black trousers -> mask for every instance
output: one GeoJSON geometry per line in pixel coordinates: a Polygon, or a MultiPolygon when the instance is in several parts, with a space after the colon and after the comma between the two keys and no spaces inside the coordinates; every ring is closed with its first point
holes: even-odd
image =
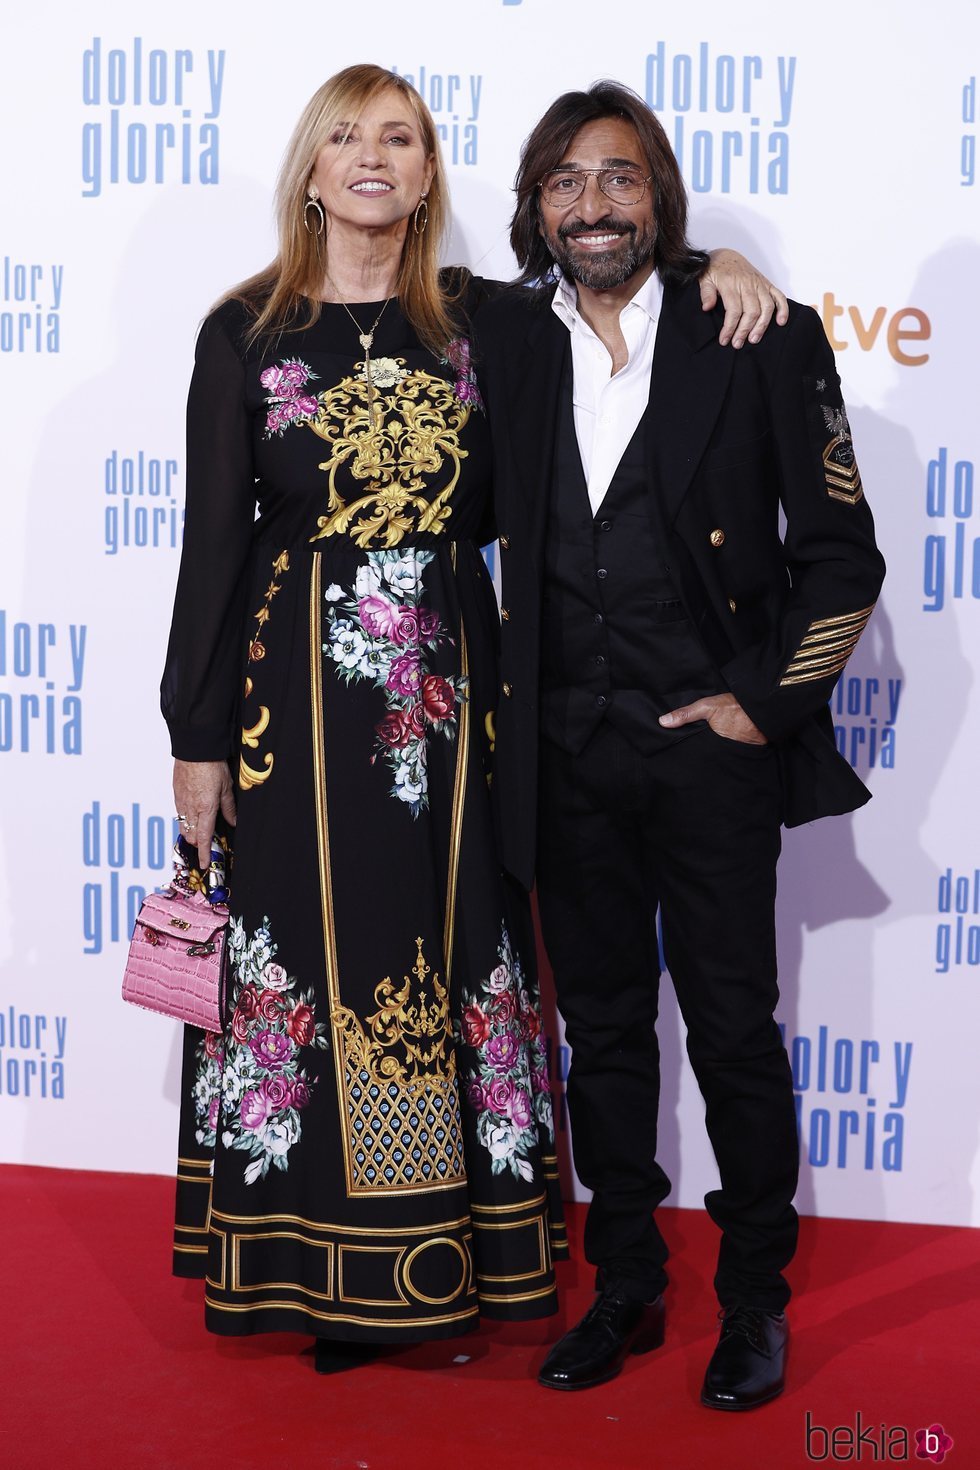
{"type": "Polygon", "coordinates": [[[720,1173],[720,1188],[706,1195],[705,1206],[722,1233],[715,1285],[722,1306],[745,1304],[780,1311],[790,1296],[782,1272],[795,1250],[798,1220],[793,1206],[799,1155],[790,1067],[773,1014],[778,999],[774,917],[776,866],[780,845],[778,770],[773,749],[725,740],[706,726],[653,755],[642,755],[605,721],[578,757],[545,740],[541,747],[538,880],[540,917],[572,1058],[567,1090],[576,1171],[593,1195],[585,1230],[585,1251],[601,1282],[613,1279],[646,1301],[665,1287],[667,1248],[653,1215],[671,1184],[656,1159],[660,1059],[655,1029],[660,969],[655,917],[660,909],[665,958],[687,1031],[687,1051],[706,1105],[706,1125],[720,1173]]]}

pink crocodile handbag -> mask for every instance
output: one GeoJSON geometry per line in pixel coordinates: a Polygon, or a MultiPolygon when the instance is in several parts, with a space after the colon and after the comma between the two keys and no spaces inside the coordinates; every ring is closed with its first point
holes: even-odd
{"type": "Polygon", "coordinates": [[[193,891],[188,883],[187,848],[181,839],[175,851],[175,878],[171,888],[146,896],[135,924],[122,984],[123,1000],[215,1033],[223,1029],[222,1003],[229,911],[226,903],[214,899],[227,897],[222,867],[218,884],[214,861],[205,885],[212,896],[209,900],[202,891],[193,891]]]}

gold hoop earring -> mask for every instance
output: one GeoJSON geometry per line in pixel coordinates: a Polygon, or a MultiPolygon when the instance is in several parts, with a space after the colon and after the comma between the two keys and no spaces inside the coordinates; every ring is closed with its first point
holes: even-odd
{"type": "Polygon", "coordinates": [[[307,231],[319,237],[323,234],[325,225],[325,216],[318,194],[310,193],[304,205],[304,224],[307,231]],[[309,221],[309,212],[311,208],[315,211],[316,225],[311,228],[309,221]]]}
{"type": "Polygon", "coordinates": [[[420,198],[413,219],[414,231],[416,235],[420,235],[424,234],[428,220],[428,207],[425,193],[420,198]]]}

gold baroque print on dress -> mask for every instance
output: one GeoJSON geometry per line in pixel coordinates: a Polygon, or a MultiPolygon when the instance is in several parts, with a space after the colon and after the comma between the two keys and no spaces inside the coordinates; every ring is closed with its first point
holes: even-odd
{"type": "MultiPolygon", "coordinates": [[[[265,657],[266,649],[261,637],[269,621],[272,601],[281,589],[281,578],[289,569],[288,551],[283,550],[273,562],[270,583],[266,590],[263,604],[255,614],[256,629],[249,643],[248,664],[259,662],[265,657]]],[[[269,751],[263,757],[263,770],[257,769],[246,762],[244,754],[240,754],[239,785],[243,792],[266,782],[272,773],[274,755],[269,751]]],[[[250,750],[256,750],[270,723],[269,707],[259,704],[258,717],[251,725],[243,724],[241,743],[250,750]]],[[[250,698],[254,685],[251,677],[246,677],[244,692],[246,700],[250,698]]]]}
{"type": "Polygon", "coordinates": [[[376,987],[375,997],[380,1009],[366,1020],[370,1039],[348,1008],[338,1007],[333,1020],[351,1030],[350,1052],[360,1068],[370,1073],[375,1080],[386,1082],[395,1079],[410,1090],[421,1084],[447,1089],[453,1086],[456,1074],[456,1063],[450,1037],[448,990],[437,974],[432,975],[432,1002],[428,1000],[425,987],[427,977],[432,973],[422,954],[423,940],[417,937],[417,958],[411,975],[405,975],[399,988],[388,976],[376,987]]]}
{"type": "Polygon", "coordinates": [[[416,963],[399,986],[388,976],[374,989],[378,1010],[362,1022],[348,1006],[336,1005],[331,1017],[344,1054],[346,1100],[349,1117],[353,1192],[380,1189],[424,1189],[465,1178],[455,1053],[451,1027],[448,988],[425,962],[422,939],[418,937],[416,963]]]}
{"type": "Polygon", "coordinates": [[[470,405],[459,400],[451,384],[421,369],[409,371],[403,358],[379,358],[372,362],[372,383],[368,383],[362,363],[360,373],[319,394],[317,413],[305,423],[333,449],[332,457],[318,466],[328,474],[327,514],[317,518],[318,529],[311,542],[335,535],[350,535],[358,546],[393,548],[408,532],[441,534],[451,513],[450,501],[467,451],[460,447],[460,435],[471,414],[470,405]],[[346,502],[336,486],[337,471],[345,463],[353,480],[368,482],[364,495],[346,502]],[[437,475],[448,460],[452,467],[451,478],[430,501],[426,493],[428,478],[437,475]]]}

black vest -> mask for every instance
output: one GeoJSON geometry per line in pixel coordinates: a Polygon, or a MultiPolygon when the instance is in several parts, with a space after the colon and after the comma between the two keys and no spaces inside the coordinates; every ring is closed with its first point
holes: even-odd
{"type": "Polygon", "coordinates": [[[546,534],[541,647],[541,726],[543,734],[571,753],[579,753],[602,720],[607,718],[641,753],[654,753],[701,727],[670,731],[658,725],[659,715],[724,688],[718,674],[687,616],[664,560],[666,540],[659,527],[645,459],[647,417],[653,410],[649,404],[623,455],[597,514],[593,517],[574,424],[570,367],[563,383],[546,534]]]}

